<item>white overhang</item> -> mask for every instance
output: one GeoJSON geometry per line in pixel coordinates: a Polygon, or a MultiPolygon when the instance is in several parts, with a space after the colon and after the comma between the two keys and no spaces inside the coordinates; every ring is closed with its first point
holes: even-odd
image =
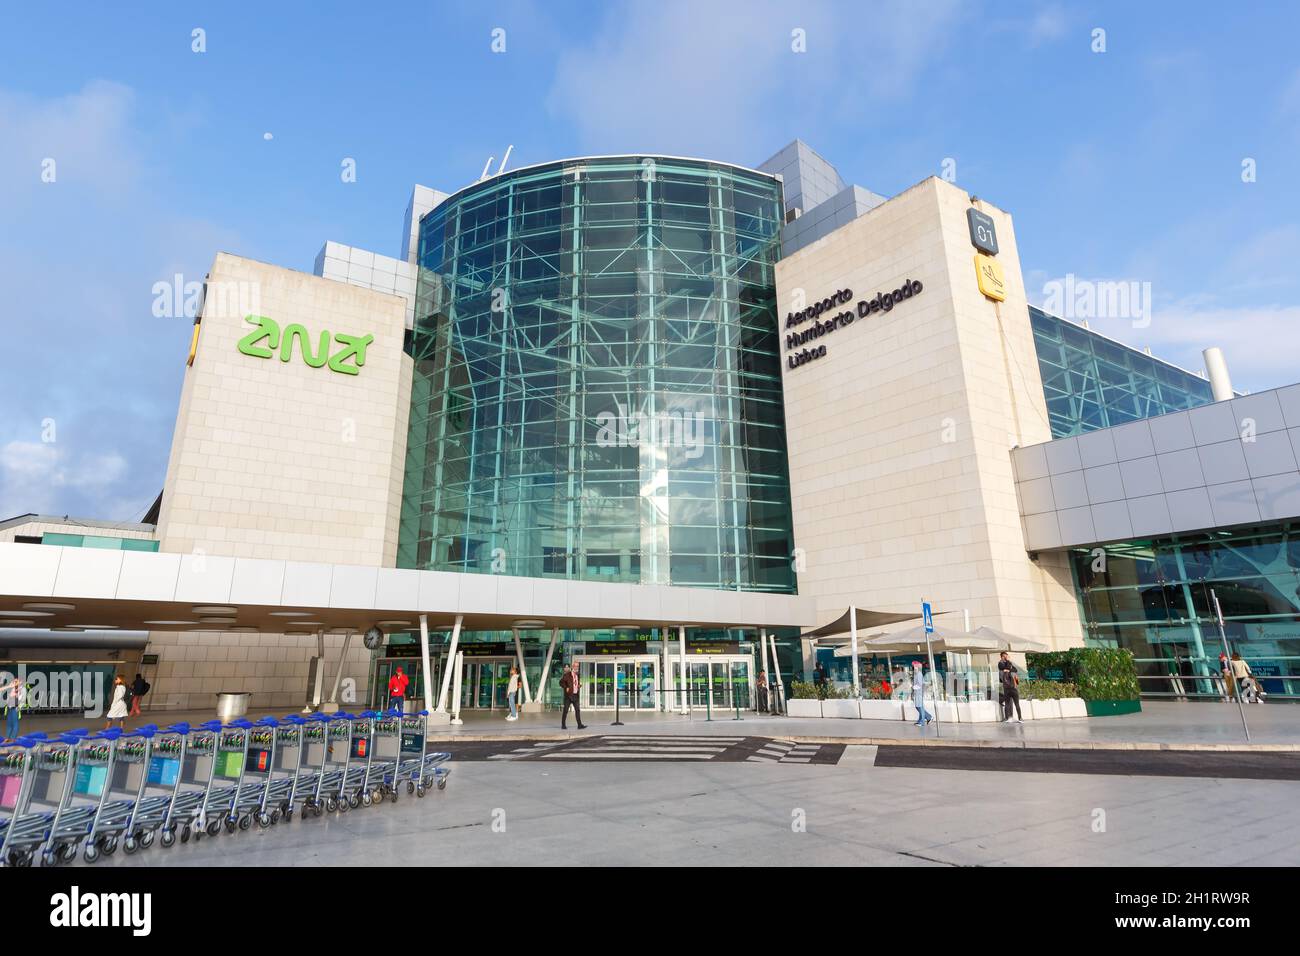
{"type": "Polygon", "coordinates": [[[680,625],[705,628],[810,627],[817,620],[814,600],[798,596],[666,586],[537,579],[502,575],[440,572],[214,556],[0,543],[0,626],[7,619],[44,627],[99,626],[127,629],[227,631],[246,627],[274,633],[349,628],[362,630],[378,623],[390,631],[404,628],[379,622],[405,621],[418,627],[418,614],[430,614],[429,627],[442,631],[459,615],[467,630],[503,630],[524,619],[563,629],[680,625]],[[41,603],[73,605],[32,618],[13,613],[41,603]],[[287,612],[307,612],[296,617],[282,616],[287,612]],[[191,625],[152,623],[192,621],[191,625]]]}

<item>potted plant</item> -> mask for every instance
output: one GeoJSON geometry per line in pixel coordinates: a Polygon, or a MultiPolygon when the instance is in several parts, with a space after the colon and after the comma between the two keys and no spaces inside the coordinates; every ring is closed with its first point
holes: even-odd
{"type": "Polygon", "coordinates": [[[794,717],[821,717],[821,701],[817,686],[811,682],[793,681],[790,686],[790,692],[786,702],[787,715],[794,717]]]}
{"type": "Polygon", "coordinates": [[[823,696],[821,706],[821,716],[829,718],[851,718],[856,719],[860,717],[858,700],[852,696],[851,690],[837,687],[827,683],[822,685],[823,696]]]}
{"type": "MultiPolygon", "coordinates": [[[[1139,687],[1134,661],[1130,650],[1116,648],[1084,648],[1058,652],[1026,655],[1031,674],[1041,676],[1051,674],[1076,685],[1087,715],[1100,716],[1139,712],[1141,708],[1139,687]]],[[[1072,702],[1062,707],[1062,716],[1079,716],[1077,704],[1072,702]]]]}
{"type": "Polygon", "coordinates": [[[1062,681],[1035,679],[1030,679],[1021,682],[1019,689],[1022,715],[1029,716],[1033,719],[1047,719],[1063,717],[1062,699],[1077,698],[1077,689],[1073,683],[1062,681]]]}

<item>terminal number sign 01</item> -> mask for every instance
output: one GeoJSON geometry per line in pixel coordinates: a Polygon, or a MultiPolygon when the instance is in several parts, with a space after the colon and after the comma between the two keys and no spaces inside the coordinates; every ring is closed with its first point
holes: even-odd
{"type": "Polygon", "coordinates": [[[967,210],[968,225],[972,244],[979,250],[990,255],[995,255],[999,252],[994,222],[989,215],[972,207],[967,210]]]}

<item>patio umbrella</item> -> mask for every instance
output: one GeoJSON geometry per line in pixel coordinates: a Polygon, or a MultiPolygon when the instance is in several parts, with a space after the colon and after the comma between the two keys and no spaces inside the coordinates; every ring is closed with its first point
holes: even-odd
{"type": "Polygon", "coordinates": [[[1046,652],[1050,650],[1049,646],[1041,642],[1021,637],[987,626],[981,626],[972,632],[973,636],[997,641],[996,651],[1023,652],[1046,652]]]}

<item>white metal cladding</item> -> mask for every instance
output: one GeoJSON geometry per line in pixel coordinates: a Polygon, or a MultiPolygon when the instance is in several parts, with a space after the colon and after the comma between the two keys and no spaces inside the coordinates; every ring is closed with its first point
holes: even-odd
{"type": "Polygon", "coordinates": [[[1294,385],[1011,451],[1026,548],[1036,551],[1300,518],[1300,385],[1294,385]]]}
{"type": "Polygon", "coordinates": [[[121,627],[138,626],[146,619],[189,619],[195,604],[236,606],[240,624],[282,630],[286,620],[270,613],[279,610],[302,610],[330,626],[359,627],[384,619],[424,613],[447,619],[464,614],[467,628],[508,629],[514,619],[535,618],[563,627],[634,626],[669,624],[716,627],[809,627],[815,625],[815,602],[799,596],[652,585],[567,581],[188,554],[138,552],[0,543],[0,609],[18,609],[23,603],[55,598],[79,605],[61,625],[94,619],[121,627]]]}

